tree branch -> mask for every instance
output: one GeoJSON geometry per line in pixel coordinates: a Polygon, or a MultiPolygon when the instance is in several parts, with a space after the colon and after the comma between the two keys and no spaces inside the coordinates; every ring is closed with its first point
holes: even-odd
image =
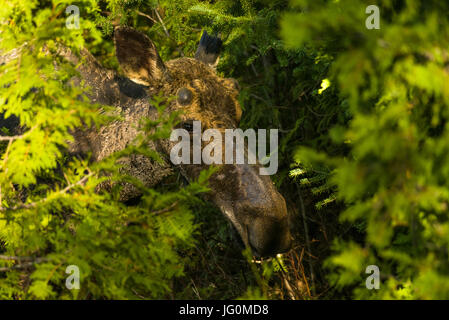
{"type": "Polygon", "coordinates": [[[157,24],[157,21],[150,16],[146,14],[139,11],[136,11],[137,14],[141,16],[145,17],[152,21],[153,23],[157,24]]]}
{"type": "Polygon", "coordinates": [[[158,19],[162,26],[167,37],[170,38],[170,35],[160,15],[157,8],[155,9],[154,10],[158,19]]]}
{"type": "Polygon", "coordinates": [[[38,263],[49,261],[49,259],[47,258],[32,257],[28,257],[10,256],[0,255],[0,260],[13,261],[17,261],[20,263],[9,267],[2,267],[0,268],[0,272],[8,272],[8,271],[24,269],[28,268],[38,263]]]}
{"type": "MultiPolygon", "coordinates": [[[[50,200],[50,198],[48,197],[32,203],[26,204],[22,204],[15,206],[11,208],[6,208],[0,207],[0,212],[8,211],[9,210],[14,210],[12,211],[23,209],[29,209],[37,207],[37,205],[44,203],[50,200]]],[[[77,182],[73,184],[68,185],[67,187],[52,195],[52,196],[61,195],[66,193],[75,187],[84,184],[90,177],[94,175],[94,174],[95,173],[91,172],[90,173],[77,182]]]]}
{"type": "Polygon", "coordinates": [[[0,136],[0,141],[6,141],[13,142],[11,141],[22,139],[26,137],[27,136],[39,126],[37,125],[36,125],[28,131],[21,135],[9,136],[0,136]]]}
{"type": "Polygon", "coordinates": [[[310,244],[309,233],[307,223],[307,219],[305,213],[305,208],[303,200],[301,195],[300,186],[296,183],[298,195],[299,197],[301,209],[301,214],[303,219],[303,223],[306,242],[307,249],[309,253],[308,260],[312,285],[312,294],[315,295],[315,276],[314,272],[313,263],[310,258],[311,252],[311,248],[310,244]]]}

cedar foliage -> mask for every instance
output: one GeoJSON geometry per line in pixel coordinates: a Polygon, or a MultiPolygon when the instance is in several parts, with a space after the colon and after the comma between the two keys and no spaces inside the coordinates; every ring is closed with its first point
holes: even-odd
{"type": "Polygon", "coordinates": [[[370,1],[306,1],[296,0],[291,2],[297,12],[287,14],[282,21],[282,35],[288,47],[299,48],[306,45],[315,50],[326,52],[333,61],[327,77],[341,98],[345,99],[351,120],[334,125],[328,132],[335,146],[341,146],[340,153],[332,153],[327,150],[301,148],[294,154],[297,162],[328,166],[332,170],[327,181],[335,188],[335,198],[345,206],[340,215],[340,220],[359,224],[362,237],[345,241],[336,238],[333,255],[325,262],[330,271],[329,281],[338,289],[353,287],[353,297],[385,299],[449,299],[448,230],[448,129],[447,123],[449,98],[448,73],[449,58],[447,50],[449,39],[448,3],[439,1],[384,1],[380,7],[381,19],[380,30],[363,28],[367,14],[361,9],[370,5],[370,1]],[[369,291],[364,286],[365,268],[369,265],[378,265],[381,275],[381,289],[369,291]]]}
{"type": "MultiPolygon", "coordinates": [[[[78,51],[89,40],[91,45],[97,45],[101,40],[101,35],[93,21],[81,18],[79,31],[65,28],[65,8],[72,3],[65,1],[54,1],[44,5],[36,1],[11,1],[1,8],[1,50],[6,53],[15,48],[21,48],[17,58],[3,65],[0,72],[1,110],[6,118],[16,116],[24,130],[23,134],[2,137],[2,163],[0,173],[1,196],[0,223],[1,256],[0,298],[29,299],[70,298],[87,299],[110,298],[119,299],[168,297],[172,279],[183,274],[183,260],[182,251],[191,248],[195,242],[192,236],[197,229],[189,205],[195,202],[195,195],[206,190],[208,171],[201,175],[199,181],[179,190],[163,193],[142,187],[138,182],[120,174],[115,160],[130,153],[157,157],[145,148],[149,139],[168,137],[175,122],[175,116],[163,117],[163,107],[155,97],[154,106],[160,110],[160,120],[143,120],[146,134],[139,137],[134,145],[99,163],[89,163],[87,159],[69,158],[64,150],[71,138],[69,130],[84,123],[98,125],[110,120],[100,115],[98,107],[88,102],[83,89],[72,85],[71,79],[76,73],[75,68],[55,55],[55,48],[59,43],[78,51]],[[95,193],[96,186],[105,180],[104,173],[109,173],[108,180],[133,182],[144,193],[138,205],[127,206],[119,201],[119,190],[108,193],[95,193]],[[67,290],[65,286],[65,268],[70,265],[79,266],[81,281],[80,290],[67,290]],[[59,67],[54,69],[53,59],[58,59],[59,67]]],[[[98,9],[96,1],[85,1],[77,4],[88,14],[94,14],[98,9]]]]}
{"type": "MultiPolygon", "coordinates": [[[[283,298],[310,299],[323,298],[428,299],[449,297],[447,250],[449,237],[447,175],[448,133],[446,122],[449,97],[448,75],[449,7],[444,1],[392,0],[380,3],[381,30],[365,29],[367,1],[249,0],[202,1],[198,0],[161,1],[120,0],[98,1],[11,1],[0,7],[0,51],[23,47],[20,58],[0,67],[0,112],[18,117],[25,130],[22,135],[1,141],[0,194],[0,255],[26,258],[0,261],[0,292],[0,298],[16,299],[171,298],[283,298]],[[83,159],[68,158],[65,149],[70,129],[83,122],[101,124],[110,120],[97,114],[98,106],[89,105],[81,89],[69,84],[75,67],[59,60],[60,69],[53,68],[54,54],[43,55],[43,47],[53,53],[56,43],[62,43],[76,51],[85,45],[106,67],[118,69],[111,37],[114,25],[132,25],[151,37],[164,60],[194,55],[202,30],[221,35],[225,47],[217,70],[222,76],[238,78],[241,88],[240,101],[243,108],[242,128],[280,128],[279,173],[272,178],[287,200],[296,239],[293,251],[279,258],[254,265],[234,242],[225,221],[217,209],[196,197],[207,189],[207,175],[186,187],[175,177],[156,189],[141,188],[144,195],[136,204],[119,203],[117,190],[109,194],[93,192],[105,178],[100,173],[108,172],[115,181],[131,181],[120,175],[115,161],[118,157],[135,152],[157,157],[144,148],[145,140],[166,136],[176,121],[174,116],[146,124],[147,132],[132,148],[94,165],[83,159]],[[81,290],[65,289],[65,266],[73,264],[81,268],[81,290]],[[65,29],[65,8],[73,3],[81,8],[80,30],[65,29]],[[366,290],[366,266],[379,265],[381,279],[380,290],[366,290]]],[[[13,135],[3,129],[2,136],[13,135]]],[[[156,99],[154,105],[163,109],[156,99]]]]}

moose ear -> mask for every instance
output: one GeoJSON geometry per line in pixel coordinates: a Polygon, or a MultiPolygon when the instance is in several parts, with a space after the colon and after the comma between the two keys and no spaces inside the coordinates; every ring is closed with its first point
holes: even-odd
{"type": "Polygon", "coordinates": [[[222,41],[219,37],[209,36],[205,30],[202,36],[197,50],[195,55],[195,59],[203,62],[214,68],[217,66],[219,59],[220,53],[222,46],[222,41]]]}
{"type": "Polygon", "coordinates": [[[121,68],[127,77],[136,83],[148,86],[152,83],[157,82],[169,74],[153,43],[147,36],[131,28],[123,27],[119,27],[115,29],[114,35],[114,39],[117,57],[121,68]]]}

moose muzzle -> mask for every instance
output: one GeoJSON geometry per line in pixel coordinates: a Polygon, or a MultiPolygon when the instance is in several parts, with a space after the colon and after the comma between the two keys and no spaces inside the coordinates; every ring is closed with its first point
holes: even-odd
{"type": "Polygon", "coordinates": [[[213,200],[232,223],[240,235],[244,244],[252,249],[253,254],[260,257],[265,257],[288,251],[291,245],[291,236],[289,228],[289,222],[285,200],[275,188],[269,176],[259,175],[259,165],[238,164],[234,165],[224,165],[220,171],[211,178],[210,185],[213,195],[213,200]]]}

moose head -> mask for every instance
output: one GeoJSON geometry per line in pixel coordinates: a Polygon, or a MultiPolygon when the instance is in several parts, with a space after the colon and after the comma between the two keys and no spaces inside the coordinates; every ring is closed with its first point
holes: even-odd
{"type": "MultiPolygon", "coordinates": [[[[165,62],[160,57],[155,46],[147,36],[131,28],[121,27],[115,29],[114,37],[117,57],[125,77],[120,77],[112,71],[104,69],[88,53],[84,52],[86,59],[79,69],[82,78],[93,90],[91,97],[92,101],[116,106],[126,120],[105,126],[99,131],[78,132],[74,134],[75,140],[74,149],[89,150],[93,152],[94,159],[99,160],[125,147],[139,132],[135,127],[141,117],[156,117],[155,108],[151,106],[149,96],[160,93],[167,97],[174,96],[165,112],[181,111],[181,126],[190,132],[192,121],[201,121],[202,130],[211,129],[223,130],[238,128],[242,112],[238,100],[239,88],[236,80],[220,78],[215,71],[221,45],[221,40],[203,33],[195,58],[181,58],[165,62]]],[[[259,173],[260,164],[220,164],[218,171],[212,175],[209,181],[210,191],[207,197],[216,204],[237,230],[244,244],[250,247],[256,256],[267,256],[283,252],[289,249],[291,240],[285,200],[274,187],[270,178],[259,173]]],[[[128,172],[148,185],[153,185],[169,172],[168,166],[160,166],[143,157],[125,160],[128,172]]],[[[178,167],[187,180],[195,180],[208,164],[179,164],[178,167]]],[[[174,144],[167,139],[148,146],[168,156],[174,144]]],[[[131,187],[123,191],[133,193],[131,187]]],[[[69,54],[65,54],[69,58],[75,59],[69,54]]]]}

